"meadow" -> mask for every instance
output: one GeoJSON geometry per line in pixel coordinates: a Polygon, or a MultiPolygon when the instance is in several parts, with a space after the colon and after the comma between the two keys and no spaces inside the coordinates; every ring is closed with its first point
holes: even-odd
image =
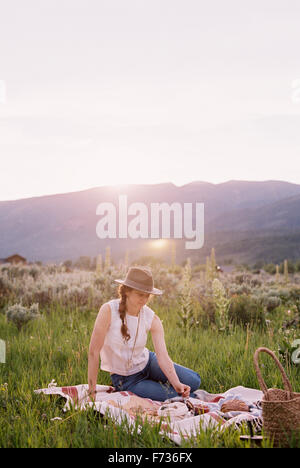
{"type": "MultiPolygon", "coordinates": [[[[112,279],[124,277],[128,265],[106,265],[94,271],[67,268],[63,265],[0,265],[0,337],[6,343],[6,363],[0,363],[0,447],[107,447],[111,448],[176,447],[172,441],[159,434],[160,427],[143,424],[141,432],[129,433],[126,425],[116,426],[108,419],[100,416],[92,411],[63,413],[64,400],[56,397],[35,394],[34,389],[45,388],[54,379],[58,386],[78,385],[87,382],[88,348],[94,322],[101,304],[117,296],[117,286],[112,279]],[[50,421],[56,417],[64,418],[59,421],[50,421]]],[[[201,377],[201,388],[216,394],[238,385],[259,389],[253,362],[254,351],[261,345],[274,350],[285,368],[294,391],[300,392],[300,365],[292,361],[293,341],[300,338],[300,274],[273,276],[263,272],[256,274],[246,271],[237,271],[230,274],[216,273],[213,262],[204,269],[191,265],[189,261],[183,266],[153,265],[152,269],[156,286],[166,291],[162,297],[151,297],[149,305],[163,321],[167,349],[172,360],[197,371],[201,377]]],[[[239,437],[247,428],[219,433],[210,431],[202,432],[196,437],[185,441],[182,447],[248,447],[239,437]]],[[[261,356],[263,373],[268,387],[282,387],[281,375],[269,356],[261,356]]],[[[111,385],[109,373],[99,371],[98,384],[111,385]]],[[[147,345],[150,350],[154,350],[150,334],[147,345]]],[[[262,446],[269,447],[273,444],[264,439],[262,446]]]]}

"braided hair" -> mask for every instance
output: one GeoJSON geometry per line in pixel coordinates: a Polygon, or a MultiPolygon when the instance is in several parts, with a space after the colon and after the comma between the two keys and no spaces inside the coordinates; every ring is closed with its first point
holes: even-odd
{"type": "Polygon", "coordinates": [[[120,317],[122,321],[121,332],[124,339],[124,340],[128,341],[130,338],[130,334],[129,334],[127,326],[125,322],[126,310],[127,309],[126,302],[126,297],[127,299],[126,292],[134,289],[122,284],[121,284],[118,289],[118,294],[121,300],[119,306],[119,311],[120,317]]]}

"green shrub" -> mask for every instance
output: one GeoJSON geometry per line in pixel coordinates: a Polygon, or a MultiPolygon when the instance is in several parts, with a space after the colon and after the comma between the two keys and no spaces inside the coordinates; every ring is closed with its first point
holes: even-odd
{"type": "Polygon", "coordinates": [[[246,275],[242,273],[235,275],[235,277],[233,279],[234,283],[241,285],[242,284],[246,281],[247,281],[247,275],[246,275]]]}
{"type": "Polygon", "coordinates": [[[265,295],[263,298],[263,304],[266,308],[268,312],[270,312],[275,309],[281,305],[281,301],[280,297],[276,296],[265,295]]]}
{"type": "Polygon", "coordinates": [[[10,294],[11,290],[12,289],[10,285],[5,279],[0,277],[0,308],[1,308],[5,305],[9,294],[10,294]]]}
{"type": "Polygon", "coordinates": [[[240,284],[242,285],[234,285],[230,288],[229,293],[230,296],[237,295],[250,294],[251,290],[251,287],[245,284],[240,284]]]}
{"type": "Polygon", "coordinates": [[[262,282],[260,279],[256,278],[251,278],[251,279],[250,283],[252,288],[259,287],[261,287],[263,283],[262,282]]]}
{"type": "Polygon", "coordinates": [[[300,288],[298,287],[295,287],[291,288],[289,292],[290,296],[290,299],[294,301],[298,301],[300,298],[300,288]]]}
{"type": "Polygon", "coordinates": [[[216,306],[214,300],[210,297],[206,296],[202,296],[199,298],[200,310],[199,314],[197,318],[197,319],[202,327],[204,328],[208,328],[212,323],[215,324],[216,322],[216,306]]]}
{"type": "Polygon", "coordinates": [[[39,311],[38,304],[32,304],[29,308],[25,307],[20,304],[16,304],[12,306],[9,306],[6,312],[6,316],[8,321],[13,322],[17,327],[20,332],[22,327],[30,321],[36,319],[40,317],[39,311]]]}
{"type": "Polygon", "coordinates": [[[289,301],[290,297],[290,293],[288,289],[280,289],[278,292],[278,294],[283,304],[285,304],[289,301]]]}
{"type": "Polygon", "coordinates": [[[274,275],[276,272],[276,265],[272,263],[271,263],[264,265],[263,270],[272,275],[274,275]]]}
{"type": "Polygon", "coordinates": [[[228,314],[230,320],[238,324],[245,325],[248,323],[250,324],[254,323],[264,327],[265,323],[265,319],[263,305],[259,299],[249,295],[241,295],[239,296],[235,296],[231,298],[231,301],[228,314]]]}

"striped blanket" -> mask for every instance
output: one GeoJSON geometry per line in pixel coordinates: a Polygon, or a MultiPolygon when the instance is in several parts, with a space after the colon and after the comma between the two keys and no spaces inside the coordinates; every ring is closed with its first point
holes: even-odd
{"type": "Polygon", "coordinates": [[[225,393],[211,394],[201,389],[194,391],[198,398],[183,399],[179,397],[163,402],[142,398],[129,391],[115,392],[113,386],[97,385],[95,403],[89,401],[87,396],[88,384],[60,387],[53,381],[46,388],[34,390],[35,394],[58,395],[66,399],[63,409],[64,413],[72,408],[85,411],[89,407],[103,415],[107,415],[114,420],[116,424],[120,424],[124,419],[129,423],[129,427],[135,428],[138,416],[140,423],[146,420],[151,423],[161,423],[160,432],[180,446],[184,439],[197,435],[197,431],[201,431],[211,428],[218,430],[223,430],[233,425],[236,429],[242,424],[248,421],[251,425],[254,433],[260,432],[262,424],[260,401],[262,397],[261,391],[240,386],[229,389],[225,393]],[[235,408],[236,404],[242,408],[236,411],[229,408],[235,408]]]}

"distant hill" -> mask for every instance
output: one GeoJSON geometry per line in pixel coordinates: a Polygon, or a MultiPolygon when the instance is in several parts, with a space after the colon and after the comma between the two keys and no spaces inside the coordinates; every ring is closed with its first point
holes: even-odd
{"type": "Polygon", "coordinates": [[[257,230],[259,231],[273,229],[275,234],[277,230],[281,231],[300,230],[300,195],[294,196],[253,208],[235,210],[224,213],[209,222],[208,229],[212,231],[221,231],[231,229],[234,225],[234,230],[240,231],[257,230]]]}
{"type": "MultiPolygon", "coordinates": [[[[0,259],[17,252],[31,261],[62,261],[68,259],[76,260],[81,255],[95,256],[100,253],[104,254],[106,246],[111,245],[113,259],[117,261],[124,257],[126,249],[130,249],[130,258],[145,255],[158,255],[158,251],[151,250],[150,241],[139,239],[99,239],[96,234],[96,225],[99,218],[96,214],[96,208],[100,202],[112,202],[117,208],[119,195],[126,193],[129,205],[134,202],[143,202],[150,208],[150,203],[175,202],[188,203],[203,202],[205,206],[205,246],[199,250],[184,250],[184,241],[177,240],[177,260],[181,261],[188,256],[203,262],[212,245],[216,248],[217,260],[222,261],[229,258],[236,262],[246,261],[250,263],[263,258],[267,261],[280,261],[286,258],[294,259],[300,257],[300,185],[279,181],[230,181],[219,184],[196,181],[179,187],[171,183],[148,185],[131,185],[119,187],[98,187],[82,191],[17,200],[0,202],[0,259]]],[[[162,252],[161,255],[170,258],[170,251],[162,252]]]]}

